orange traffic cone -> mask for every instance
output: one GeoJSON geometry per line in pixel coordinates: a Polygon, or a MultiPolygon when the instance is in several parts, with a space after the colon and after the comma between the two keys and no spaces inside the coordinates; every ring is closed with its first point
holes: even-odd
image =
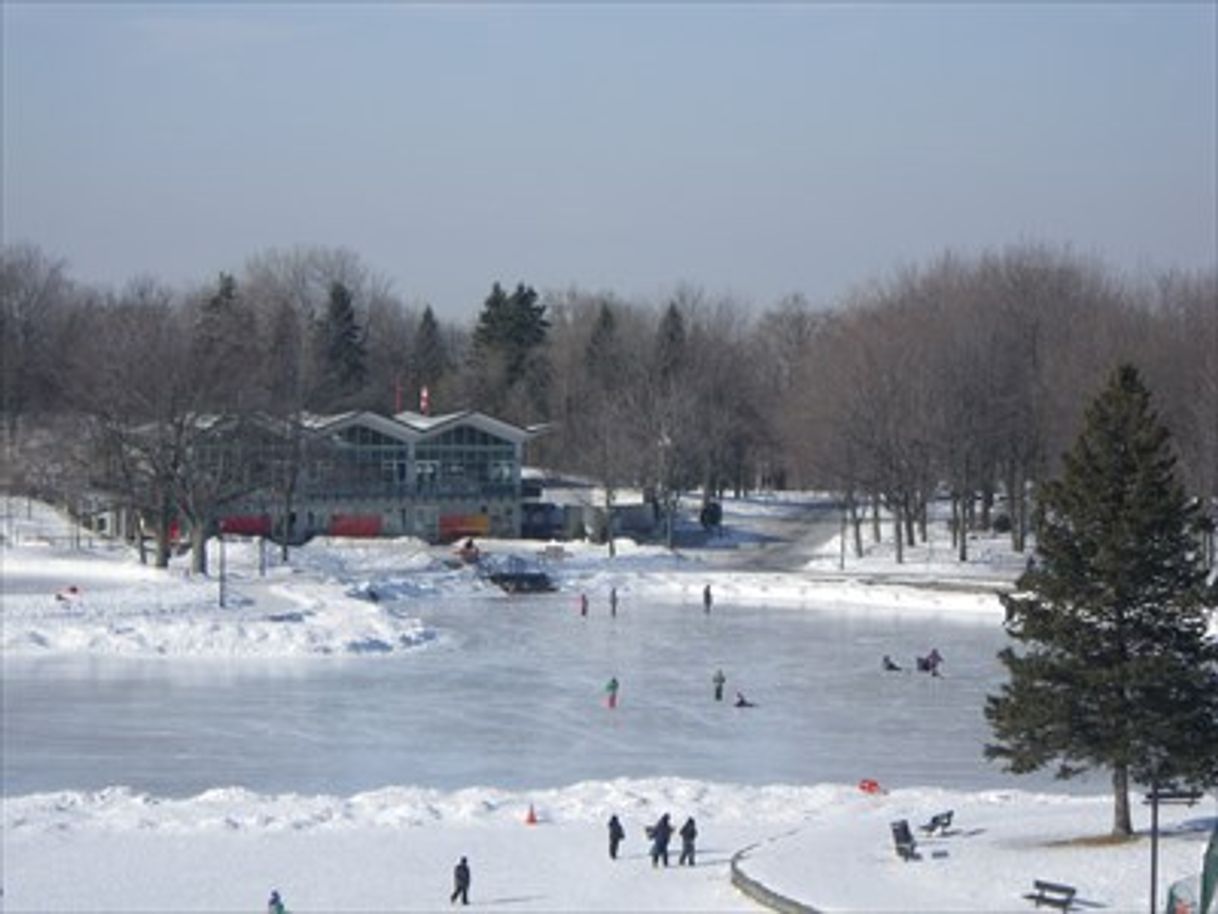
{"type": "Polygon", "coordinates": [[[538,821],[533,804],[530,803],[527,815],[524,822],[529,825],[536,825],[538,821]]]}

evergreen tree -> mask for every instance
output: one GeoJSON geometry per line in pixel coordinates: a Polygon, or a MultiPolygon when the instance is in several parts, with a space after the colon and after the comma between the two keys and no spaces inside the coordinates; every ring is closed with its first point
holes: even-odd
{"type": "Polygon", "coordinates": [[[1005,648],[999,655],[1011,676],[998,694],[987,698],[986,713],[996,741],[984,751],[1014,773],[1027,773],[1056,761],[1060,778],[1096,767],[1111,770],[1114,793],[1114,835],[1132,835],[1128,795],[1130,782],[1178,779],[1198,785],[1218,782],[1218,646],[1205,634],[1215,594],[1206,587],[1199,546],[1197,514],[1177,479],[1168,433],[1151,409],[1150,397],[1135,368],[1122,366],[1085,414],[1085,427],[1065,461],[1063,478],[1044,484],[1036,507],[1037,556],[1012,595],[1003,596],[1009,631],[1023,649],[1005,648]]]}
{"type": "Polygon", "coordinates": [[[686,332],[684,319],[676,303],[672,302],[665,311],[657,335],[655,364],[660,380],[666,385],[677,382],[686,361],[686,332]]]}
{"type": "Polygon", "coordinates": [[[585,356],[589,376],[600,390],[607,392],[614,390],[620,377],[619,372],[621,361],[617,336],[616,320],[613,310],[608,302],[602,302],[601,306],[586,347],[585,356]]]}
{"type": "Polygon", "coordinates": [[[356,393],[362,388],[367,374],[366,353],[361,331],[356,319],[351,292],[342,282],[334,282],[330,288],[327,310],[318,327],[318,347],[321,365],[321,386],[320,399],[324,405],[330,406],[356,393]]]}
{"type": "Polygon", "coordinates": [[[208,408],[219,412],[235,410],[242,405],[248,406],[253,392],[247,374],[257,362],[254,317],[239,295],[236,279],[229,273],[220,272],[215,292],[201,302],[194,322],[191,343],[191,366],[202,403],[208,408]]]}
{"type": "Polygon", "coordinates": [[[470,359],[475,373],[474,395],[481,408],[504,414],[506,418],[520,421],[545,416],[549,382],[549,368],[545,353],[549,324],[545,316],[545,306],[539,303],[536,291],[520,283],[510,295],[496,282],[485,303],[474,331],[470,359]]]}
{"type": "Polygon", "coordinates": [[[416,389],[425,386],[433,388],[449,368],[447,349],[432,308],[429,304],[425,309],[420,321],[414,342],[412,363],[414,368],[413,375],[416,389]]]}
{"type": "Polygon", "coordinates": [[[485,303],[474,332],[474,350],[495,351],[502,356],[505,372],[504,381],[509,387],[523,379],[528,369],[529,356],[546,341],[549,323],[545,316],[545,306],[538,303],[536,290],[519,283],[514,292],[509,295],[496,282],[485,303]]]}

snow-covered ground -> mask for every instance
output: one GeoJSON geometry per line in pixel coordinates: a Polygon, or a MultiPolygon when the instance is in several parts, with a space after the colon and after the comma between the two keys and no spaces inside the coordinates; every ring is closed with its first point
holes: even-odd
{"type": "MultiPolygon", "coordinates": [[[[508,598],[444,550],[413,541],[318,541],[294,552],[288,566],[244,541],[225,546],[227,609],[217,608],[218,577],[190,578],[180,558],[168,573],[142,568],[127,551],[75,539],[51,509],[15,500],[1,519],[4,782],[2,877],[4,910],[257,910],[276,887],[292,910],[432,910],[448,905],[452,865],[464,854],[473,866],[472,906],[522,910],[752,910],[756,906],[729,884],[729,859],[744,848],[743,869],[775,890],[824,911],[1031,910],[1020,897],[1037,877],[1077,885],[1082,903],[1114,911],[1146,909],[1149,882],[1148,814],[1138,805],[1139,839],[1108,843],[1112,803],[1101,782],[1031,783],[955,757],[976,741],[976,700],[994,675],[988,659],[948,651],[945,677],[877,672],[880,651],[907,664],[932,632],[940,645],[996,638],[1002,613],[991,588],[1011,581],[1023,563],[998,540],[976,539],[968,566],[958,566],[940,527],[898,567],[882,545],[842,562],[836,517],[810,497],[727,501],[724,535],[675,553],[622,540],[612,561],[602,546],[481,542],[490,556],[521,555],[551,572],[561,591],[546,598],[508,598]],[[652,871],[642,829],[664,812],[699,821],[698,866],[652,871]],[[763,707],[743,712],[710,703],[705,662],[729,667],[729,691],[743,682],[763,707]],[[894,854],[888,823],[907,818],[921,839],[922,859],[905,864],[894,854]],[[804,647],[820,667],[869,665],[859,687],[818,677],[798,662],[804,647]],[[220,727],[239,733],[256,763],[247,779],[218,748],[220,727]],[[605,820],[619,814],[628,832],[620,860],[606,858],[605,820]],[[621,707],[596,708],[603,678],[624,669],[621,707]],[[866,794],[847,773],[852,752],[887,791],[866,794]],[[955,811],[951,834],[927,839],[915,826],[948,809],[955,811]],[[805,640],[830,622],[855,634],[826,648],[805,640]],[[604,756],[630,777],[604,776],[591,760],[604,756]],[[716,597],[709,618],[699,603],[707,582],[716,597]],[[607,615],[610,589],[619,593],[619,617],[607,615]],[[590,618],[577,616],[580,593],[590,596],[590,618]],[[730,744],[721,763],[699,757],[730,744]],[[362,731],[357,746],[331,743],[362,731]],[[486,700],[495,713],[461,705],[486,700]],[[770,571],[778,554],[791,570],[770,571]]],[[[1163,809],[1159,901],[1170,881],[1196,872],[1216,811],[1211,797],[1196,807],[1163,809]]]]}

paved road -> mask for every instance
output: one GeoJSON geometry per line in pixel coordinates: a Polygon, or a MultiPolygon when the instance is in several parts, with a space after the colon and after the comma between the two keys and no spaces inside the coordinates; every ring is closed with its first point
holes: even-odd
{"type": "Polygon", "coordinates": [[[681,551],[696,552],[707,562],[744,571],[792,572],[801,570],[817,550],[838,533],[840,525],[840,510],[832,500],[820,502],[794,502],[781,505],[782,510],[749,518],[737,523],[727,519],[727,526],[747,529],[747,536],[742,543],[739,536],[733,537],[734,547],[716,547],[715,539],[699,531],[687,534],[677,546],[681,551]]]}

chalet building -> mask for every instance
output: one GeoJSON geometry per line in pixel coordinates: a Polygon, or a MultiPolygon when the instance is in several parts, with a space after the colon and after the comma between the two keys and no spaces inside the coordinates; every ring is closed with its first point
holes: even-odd
{"type": "Polygon", "coordinates": [[[219,530],[227,533],[272,536],[298,542],[315,535],[366,536],[416,536],[432,542],[446,542],[469,536],[518,537],[521,532],[521,469],[524,444],[538,433],[471,410],[436,416],[404,411],[391,416],[362,411],[326,416],[306,416],[299,426],[278,426],[277,441],[246,453],[250,465],[259,467],[258,480],[246,492],[226,502],[219,519],[219,530]]]}

